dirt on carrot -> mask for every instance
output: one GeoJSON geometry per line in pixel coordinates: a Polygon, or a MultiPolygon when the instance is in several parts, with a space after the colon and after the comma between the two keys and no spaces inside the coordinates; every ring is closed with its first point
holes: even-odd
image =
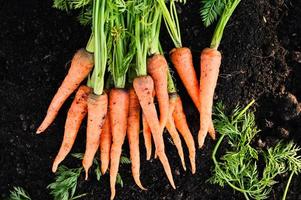
{"type": "Polygon", "coordinates": [[[85,170],[86,176],[85,178],[87,181],[88,177],[88,172],[93,162],[94,157],[96,152],[99,147],[100,138],[107,113],[108,101],[108,97],[106,93],[104,93],[101,95],[96,95],[92,93],[89,95],[88,102],[88,109],[87,130],[86,147],[82,164],[85,170]]]}
{"type": "Polygon", "coordinates": [[[77,135],[79,129],[82,122],[86,115],[88,110],[87,107],[87,102],[88,96],[91,91],[91,88],[83,85],[84,86],[80,86],[71,105],[67,115],[65,126],[64,137],[59,151],[53,163],[52,170],[52,172],[56,172],[58,165],[63,161],[70,151],[73,145],[77,135]]]}

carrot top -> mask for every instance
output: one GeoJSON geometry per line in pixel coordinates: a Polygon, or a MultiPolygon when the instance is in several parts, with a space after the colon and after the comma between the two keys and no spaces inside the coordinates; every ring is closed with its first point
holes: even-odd
{"type": "Polygon", "coordinates": [[[132,61],[135,54],[135,50],[133,41],[131,40],[131,36],[127,29],[131,29],[132,21],[131,17],[127,18],[127,14],[124,10],[119,8],[115,1],[109,0],[111,2],[109,3],[111,10],[110,14],[109,28],[110,34],[108,34],[108,49],[109,53],[108,58],[109,69],[111,73],[113,80],[115,88],[124,88],[126,83],[126,73],[128,70],[129,66],[132,61]]]}
{"type": "MultiPolygon", "coordinates": [[[[175,3],[176,0],[170,0],[169,0],[169,4],[170,8],[169,10],[166,5],[165,0],[157,0],[162,11],[164,20],[169,34],[175,46],[175,47],[179,48],[182,47],[181,35],[179,22],[178,19],[177,11],[175,3]]],[[[179,2],[184,3],[187,1],[185,0],[177,0],[179,2]]]]}
{"type": "Polygon", "coordinates": [[[94,91],[95,94],[100,95],[103,93],[104,85],[104,77],[106,69],[107,61],[107,41],[106,43],[108,32],[105,25],[106,19],[107,19],[109,10],[107,6],[107,0],[93,0],[93,11],[92,30],[94,37],[94,68],[93,72],[91,76],[91,87],[93,87],[94,91]]]}
{"type": "Polygon", "coordinates": [[[201,13],[202,19],[206,27],[207,27],[215,21],[220,14],[221,16],[215,29],[212,39],[211,43],[210,48],[217,49],[219,47],[223,34],[226,25],[234,11],[241,0],[218,0],[216,1],[210,0],[206,1],[204,1],[203,8],[202,6],[201,13]]]}

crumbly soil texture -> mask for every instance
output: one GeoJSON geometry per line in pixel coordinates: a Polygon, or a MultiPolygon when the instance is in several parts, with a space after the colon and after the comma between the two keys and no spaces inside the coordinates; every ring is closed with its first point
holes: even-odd
{"type": "MultiPolygon", "coordinates": [[[[77,49],[84,47],[90,33],[90,28],[80,26],[73,15],[52,9],[52,0],[29,0],[23,1],[15,0],[5,1],[0,2],[0,91],[1,97],[0,114],[0,199],[5,199],[14,186],[21,186],[29,193],[33,200],[40,199],[52,199],[46,186],[54,180],[54,175],[51,171],[51,166],[62,140],[66,114],[72,99],[67,101],[55,121],[43,135],[36,135],[35,131],[45,114],[50,100],[66,74],[72,56],[77,49]]],[[[301,146],[301,120],[300,116],[301,84],[301,2],[296,0],[242,0],[226,28],[220,48],[223,56],[222,65],[215,97],[215,102],[222,101],[229,111],[238,104],[245,105],[253,99],[257,100],[255,107],[257,124],[262,131],[257,140],[264,145],[271,145],[280,139],[293,140],[301,146]]],[[[206,182],[211,175],[212,162],[210,158],[214,142],[207,138],[205,148],[197,151],[197,173],[193,176],[189,170],[183,171],[175,148],[166,135],[166,151],[171,164],[177,189],[173,190],[166,178],[162,167],[158,160],[145,161],[145,149],[141,146],[141,180],[148,190],[143,192],[135,185],[131,174],[130,165],[121,165],[120,172],[124,183],[124,187],[117,186],[117,199],[216,199],[244,199],[240,194],[227,187],[223,188],[206,182]]],[[[196,69],[199,74],[199,58],[201,50],[209,45],[215,25],[205,30],[199,15],[200,1],[188,1],[186,5],[178,7],[183,44],[192,49],[196,69]]],[[[76,193],[89,193],[84,199],[108,199],[110,194],[109,185],[109,178],[106,173],[99,183],[91,171],[89,180],[85,181],[81,175],[76,193]]],[[[198,114],[175,72],[179,90],[185,105],[185,109],[190,126],[195,138],[198,130],[198,114]]],[[[287,199],[301,199],[301,176],[294,177],[287,199]]],[[[269,199],[280,199],[289,176],[279,177],[269,199]]],[[[83,152],[85,144],[85,125],[83,125],[72,152],[83,152]]],[[[161,39],[167,56],[173,45],[166,31],[162,29],[161,39]]],[[[81,162],[70,156],[62,163],[70,168],[80,166],[81,162]]],[[[129,155],[128,144],[124,144],[124,155],[129,155]]],[[[186,147],[184,154],[188,157],[186,147]]]]}

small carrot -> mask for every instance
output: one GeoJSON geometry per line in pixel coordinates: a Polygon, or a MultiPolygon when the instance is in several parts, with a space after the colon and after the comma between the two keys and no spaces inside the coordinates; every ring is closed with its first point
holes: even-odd
{"type": "Polygon", "coordinates": [[[52,172],[56,172],[58,166],[65,158],[70,151],[73,145],[77,135],[78,131],[83,120],[87,113],[87,102],[88,96],[92,89],[84,85],[79,87],[78,91],[77,91],[74,99],[68,112],[65,125],[64,137],[59,151],[54,161],[52,168],[52,172]]]}
{"type": "Polygon", "coordinates": [[[45,131],[45,130],[54,120],[57,115],[59,110],[65,101],[74,91],[79,85],[88,75],[92,69],[93,65],[93,55],[85,50],[86,49],[79,49],[75,54],[72,60],[70,69],[69,69],[68,73],[65,78],[52,100],[48,108],[46,116],[36,132],[38,134],[45,131]]]}
{"type": "Polygon", "coordinates": [[[175,186],[169,163],[167,157],[165,153],[164,146],[163,134],[161,134],[161,130],[160,123],[158,118],[156,109],[154,103],[154,99],[152,95],[154,88],[154,83],[151,77],[146,75],[147,76],[140,76],[134,79],[133,85],[141,106],[146,119],[149,126],[153,135],[154,140],[156,149],[156,152],[162,164],[166,174],[173,188],[175,189],[175,186]]]}
{"type": "Polygon", "coordinates": [[[166,124],[166,127],[176,147],[181,160],[182,165],[184,170],[186,171],[186,167],[185,163],[183,150],[181,140],[179,136],[179,134],[176,129],[173,117],[173,112],[175,108],[176,103],[176,99],[177,97],[175,95],[171,94],[169,100],[169,116],[168,120],[166,124]]]}
{"type": "Polygon", "coordinates": [[[111,199],[114,199],[116,193],[115,188],[116,180],[119,166],[120,158],[122,151],[122,146],[124,142],[126,134],[127,127],[127,123],[129,107],[129,94],[127,90],[121,89],[112,89],[110,92],[109,102],[111,131],[112,131],[112,138],[113,142],[111,147],[110,158],[110,181],[111,195],[111,199]]]}
{"type": "Polygon", "coordinates": [[[129,144],[130,152],[130,156],[132,167],[132,174],[136,184],[143,190],[147,190],[142,186],[140,179],[140,156],[139,143],[140,123],[140,106],[138,98],[133,88],[131,88],[129,92],[129,115],[127,121],[128,119],[127,133],[129,144]]]}
{"type": "Polygon", "coordinates": [[[159,54],[155,54],[148,58],[147,66],[147,70],[154,82],[155,89],[155,93],[158,101],[160,113],[160,123],[163,133],[163,130],[165,126],[168,119],[169,97],[168,98],[167,83],[167,70],[168,66],[165,57],[159,54]]]}
{"type": "Polygon", "coordinates": [[[221,54],[218,50],[211,48],[205,48],[201,54],[201,61],[200,65],[201,69],[200,84],[200,129],[198,135],[198,140],[199,148],[203,147],[204,141],[208,131],[214,134],[214,129],[212,126],[213,122],[212,121],[212,114],[213,98],[216,85],[218,77],[221,60],[221,54]]]}
{"type": "Polygon", "coordinates": [[[102,174],[105,174],[109,166],[110,156],[110,152],[112,140],[111,130],[110,126],[109,113],[109,109],[107,114],[102,132],[100,136],[100,152],[101,170],[102,174]]]}
{"type": "Polygon", "coordinates": [[[181,47],[183,48],[174,48],[170,53],[170,57],[173,64],[176,70],[186,89],[192,100],[197,108],[199,108],[199,84],[195,70],[193,65],[192,54],[189,48],[181,47]]]}
{"type": "Polygon", "coordinates": [[[152,152],[152,143],[151,134],[151,130],[147,122],[144,114],[142,114],[143,131],[144,140],[146,151],[146,160],[150,160],[152,152]]]}
{"type": "Polygon", "coordinates": [[[87,129],[86,148],[82,164],[84,168],[86,173],[86,181],[88,177],[88,171],[92,164],[96,152],[99,147],[100,138],[107,113],[108,99],[107,95],[105,92],[101,95],[96,95],[92,93],[89,95],[88,102],[88,112],[87,129]]]}
{"type": "Polygon", "coordinates": [[[193,175],[196,171],[196,165],[195,160],[196,152],[194,140],[192,134],[189,129],[184,111],[183,110],[182,102],[180,96],[177,96],[175,104],[176,104],[175,107],[173,114],[173,118],[175,123],[176,128],[177,128],[184,139],[185,142],[187,147],[188,147],[189,155],[191,166],[191,168],[193,175]]]}

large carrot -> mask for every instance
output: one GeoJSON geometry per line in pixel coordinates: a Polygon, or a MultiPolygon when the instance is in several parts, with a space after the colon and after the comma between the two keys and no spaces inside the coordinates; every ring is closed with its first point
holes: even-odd
{"type": "Polygon", "coordinates": [[[186,167],[185,163],[183,150],[181,140],[175,126],[174,120],[172,115],[175,108],[176,102],[176,96],[173,94],[171,94],[169,100],[169,116],[168,120],[166,124],[166,127],[176,147],[184,170],[186,171],[186,167]]]}
{"type": "Polygon", "coordinates": [[[191,52],[189,48],[181,47],[183,48],[174,48],[170,53],[170,57],[173,64],[178,74],[186,89],[192,100],[197,108],[199,108],[200,103],[199,102],[199,84],[195,70],[193,64],[192,56],[191,52]]]}
{"type": "Polygon", "coordinates": [[[136,93],[138,97],[139,101],[148,124],[149,124],[153,136],[156,149],[156,152],[162,164],[166,174],[173,188],[175,188],[175,186],[169,163],[167,157],[165,153],[164,146],[163,134],[161,134],[161,130],[160,123],[158,118],[156,109],[154,103],[154,99],[152,95],[154,88],[154,83],[151,77],[146,75],[147,76],[140,76],[134,79],[133,85],[136,93]]]}
{"type": "Polygon", "coordinates": [[[102,174],[105,174],[109,166],[110,156],[110,152],[112,140],[111,130],[110,126],[109,113],[109,109],[108,112],[106,116],[105,123],[100,138],[100,152],[101,170],[102,174]]]}
{"type": "Polygon", "coordinates": [[[101,95],[96,95],[92,93],[89,95],[88,102],[88,112],[87,129],[86,148],[82,164],[85,170],[86,174],[86,181],[88,177],[88,171],[91,166],[92,165],[95,154],[99,146],[100,136],[102,132],[104,122],[107,114],[108,98],[106,93],[105,92],[101,95]]]}
{"type": "Polygon", "coordinates": [[[114,199],[116,191],[115,190],[116,179],[118,171],[121,153],[122,153],[122,146],[124,142],[126,134],[127,127],[127,123],[129,107],[129,94],[127,90],[121,89],[113,89],[110,91],[109,104],[109,110],[112,135],[113,144],[112,142],[110,157],[110,179],[111,195],[111,199],[114,199]]]}
{"type": "Polygon", "coordinates": [[[210,131],[212,135],[214,130],[212,126],[212,112],[213,98],[216,85],[218,77],[221,60],[221,54],[218,50],[211,48],[205,48],[201,54],[201,62],[200,64],[201,68],[200,87],[200,129],[198,135],[198,140],[199,148],[203,147],[204,141],[208,131],[210,131]]]}
{"type": "Polygon", "coordinates": [[[151,134],[151,130],[148,124],[144,114],[142,114],[143,131],[144,143],[145,143],[146,153],[146,160],[150,160],[152,152],[152,143],[151,134]]]}
{"type": "Polygon", "coordinates": [[[74,99],[68,112],[65,125],[64,137],[59,151],[54,161],[52,168],[52,172],[56,172],[58,166],[65,158],[70,151],[73,145],[77,135],[78,131],[83,120],[87,113],[87,102],[88,96],[91,91],[91,88],[83,85],[79,87],[78,91],[77,91],[74,99]]]}
{"type": "Polygon", "coordinates": [[[130,156],[132,167],[132,174],[136,184],[143,190],[145,190],[145,189],[142,185],[140,179],[140,156],[139,143],[140,123],[140,106],[138,98],[133,88],[131,88],[129,92],[129,115],[127,121],[128,119],[127,133],[129,144],[130,152],[130,156]]]}
{"type": "Polygon", "coordinates": [[[36,132],[38,134],[44,131],[54,120],[57,115],[59,110],[65,101],[74,91],[79,85],[88,75],[92,69],[93,65],[93,55],[85,50],[86,49],[79,49],[75,54],[72,60],[70,69],[69,69],[68,73],[65,78],[52,100],[48,108],[46,116],[36,132]]]}
{"type": "Polygon", "coordinates": [[[168,119],[168,115],[169,111],[168,112],[169,104],[169,98],[167,88],[167,70],[168,66],[165,57],[159,54],[155,54],[148,58],[147,66],[147,70],[154,82],[155,89],[155,93],[159,104],[160,116],[160,123],[163,133],[163,130],[165,126],[168,119]]]}
{"type": "Polygon", "coordinates": [[[182,102],[180,98],[180,96],[177,96],[175,104],[176,104],[175,107],[173,114],[173,118],[175,123],[176,128],[177,128],[184,139],[185,142],[187,147],[188,147],[189,155],[191,166],[191,168],[193,175],[196,171],[196,165],[195,160],[196,152],[194,140],[192,134],[189,129],[187,122],[187,120],[185,114],[183,110],[182,102]]]}
{"type": "MultiPolygon", "coordinates": [[[[221,40],[223,36],[224,30],[230,18],[237,7],[242,0],[234,0],[232,1],[226,1],[224,5],[222,10],[221,15],[217,24],[211,41],[210,48],[206,48],[202,51],[201,56],[200,69],[201,67],[200,88],[200,129],[198,135],[198,139],[199,147],[203,147],[204,141],[208,131],[212,138],[215,138],[215,132],[212,120],[212,112],[213,98],[215,89],[217,82],[222,55],[218,50],[221,40]]],[[[209,26],[214,20],[207,20],[210,18],[211,12],[207,12],[207,4],[204,4],[201,10],[202,16],[205,26],[209,26]]]]}

